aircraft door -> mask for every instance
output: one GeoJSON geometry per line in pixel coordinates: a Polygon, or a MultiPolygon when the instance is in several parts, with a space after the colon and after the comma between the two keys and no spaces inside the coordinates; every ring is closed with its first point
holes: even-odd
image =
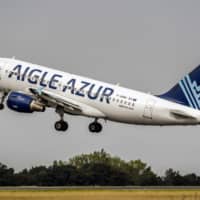
{"type": "Polygon", "coordinates": [[[153,111],[156,101],[152,99],[148,99],[146,102],[146,104],[144,110],[143,117],[149,119],[153,119],[153,111]]]}

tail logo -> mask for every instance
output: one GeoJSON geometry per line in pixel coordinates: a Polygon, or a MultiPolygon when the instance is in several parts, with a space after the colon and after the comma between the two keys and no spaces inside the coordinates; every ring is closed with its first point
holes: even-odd
{"type": "Polygon", "coordinates": [[[179,87],[180,85],[181,89],[183,92],[190,106],[191,107],[195,109],[200,109],[200,86],[198,86],[196,81],[192,81],[190,77],[189,76],[188,74],[187,76],[185,76],[179,83],[179,87]]]}

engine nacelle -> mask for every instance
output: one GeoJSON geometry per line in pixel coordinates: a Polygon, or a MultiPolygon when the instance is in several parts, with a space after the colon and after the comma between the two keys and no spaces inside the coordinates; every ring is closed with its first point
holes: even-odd
{"type": "Polygon", "coordinates": [[[45,106],[35,100],[30,96],[22,93],[16,92],[11,92],[8,97],[7,102],[8,109],[9,108],[13,110],[19,112],[27,113],[31,113],[35,111],[40,112],[44,112],[45,110],[45,106]]]}

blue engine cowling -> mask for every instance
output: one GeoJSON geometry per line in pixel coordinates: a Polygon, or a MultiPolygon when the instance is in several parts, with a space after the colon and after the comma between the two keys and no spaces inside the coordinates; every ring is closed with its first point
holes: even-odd
{"type": "Polygon", "coordinates": [[[15,111],[20,112],[27,113],[31,113],[35,111],[42,112],[45,110],[45,106],[35,100],[30,96],[22,93],[16,92],[11,92],[9,95],[7,100],[7,104],[8,108],[9,108],[15,111]]]}

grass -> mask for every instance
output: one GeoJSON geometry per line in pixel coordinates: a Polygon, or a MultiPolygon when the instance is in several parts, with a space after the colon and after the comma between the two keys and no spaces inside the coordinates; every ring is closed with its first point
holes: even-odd
{"type": "Polygon", "coordinates": [[[0,191],[0,200],[200,200],[200,190],[66,190],[40,191],[34,190],[32,191],[28,190],[26,191],[22,190],[16,191],[12,190],[14,191],[0,191]]]}

